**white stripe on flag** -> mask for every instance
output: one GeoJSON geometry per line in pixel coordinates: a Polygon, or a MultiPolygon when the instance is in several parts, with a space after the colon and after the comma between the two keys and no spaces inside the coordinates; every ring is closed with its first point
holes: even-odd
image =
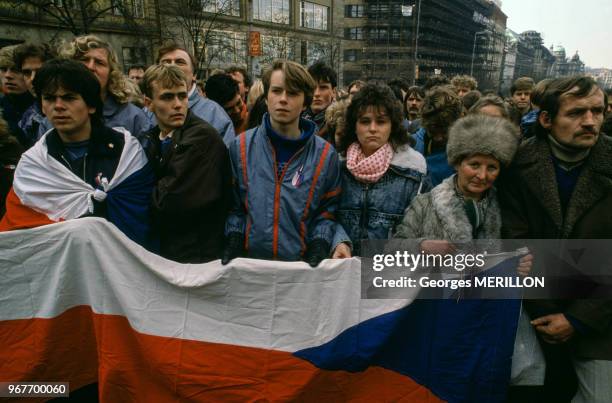
{"type": "Polygon", "coordinates": [[[222,266],[219,261],[203,264],[179,264],[152,254],[131,241],[111,224],[99,218],[85,218],[28,230],[0,233],[0,286],[4,292],[0,295],[0,320],[32,318],[51,318],[74,306],[89,305],[96,313],[126,316],[134,329],[146,334],[279,350],[291,352],[325,343],[350,327],[373,317],[396,310],[407,304],[405,300],[361,300],[360,295],[360,264],[357,259],[327,260],[315,270],[303,262],[275,262],[245,259],[237,259],[227,266],[222,266]]]}
{"type": "MultiPolygon", "coordinates": [[[[31,148],[23,154],[15,173],[13,188],[22,204],[46,215],[54,221],[74,219],[82,216],[88,212],[90,204],[90,197],[94,191],[93,187],[74,174],[67,168],[48,154],[46,139],[50,131],[31,148]]],[[[115,174],[109,184],[109,191],[115,187],[128,177],[144,167],[147,162],[146,156],[137,139],[124,130],[120,130],[125,140],[125,145],[115,174]]]]}

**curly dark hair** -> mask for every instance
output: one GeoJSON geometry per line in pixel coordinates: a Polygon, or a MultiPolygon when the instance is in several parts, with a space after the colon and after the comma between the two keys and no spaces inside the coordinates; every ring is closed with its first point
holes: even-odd
{"type": "Polygon", "coordinates": [[[355,95],[347,109],[345,131],[338,148],[339,152],[344,153],[352,143],[358,141],[356,130],[356,125],[359,118],[370,106],[385,111],[391,121],[391,130],[389,142],[395,151],[401,145],[411,143],[411,138],[402,124],[403,118],[402,105],[397,100],[391,89],[387,85],[368,83],[355,95]]]}
{"type": "Polygon", "coordinates": [[[447,86],[437,86],[428,92],[421,111],[422,117],[422,125],[428,132],[432,132],[434,128],[441,129],[447,131],[450,126],[461,117],[463,110],[463,105],[461,100],[451,87],[447,86]]]}

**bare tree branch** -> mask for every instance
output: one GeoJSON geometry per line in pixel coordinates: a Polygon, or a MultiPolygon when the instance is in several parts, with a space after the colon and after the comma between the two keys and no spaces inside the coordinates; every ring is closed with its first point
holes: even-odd
{"type": "Polygon", "coordinates": [[[220,52],[220,50],[211,49],[212,42],[216,42],[216,32],[223,30],[228,24],[222,17],[232,15],[232,0],[167,0],[160,7],[160,13],[169,21],[163,26],[167,29],[166,35],[172,37],[181,36],[185,46],[192,46],[195,63],[194,70],[199,71],[205,69],[209,69],[211,64],[220,52]]]}
{"type": "Polygon", "coordinates": [[[128,7],[124,7],[127,1],[133,4],[131,0],[119,0],[115,2],[109,0],[105,1],[97,0],[64,0],[60,2],[49,0],[8,0],[10,4],[23,9],[24,11],[28,9],[38,11],[40,15],[49,17],[57,22],[60,27],[68,30],[75,35],[88,34],[91,30],[92,25],[119,5],[121,10],[127,10],[121,13],[126,23],[132,23],[132,27],[139,26],[132,21],[134,21],[132,13],[127,12],[128,7]]]}

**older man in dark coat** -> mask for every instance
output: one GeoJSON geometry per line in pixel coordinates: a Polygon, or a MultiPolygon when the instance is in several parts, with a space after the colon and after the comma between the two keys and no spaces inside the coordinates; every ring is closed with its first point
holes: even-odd
{"type": "MultiPolygon", "coordinates": [[[[568,239],[612,239],[612,140],[600,134],[605,109],[603,92],[590,77],[571,77],[552,81],[544,95],[535,137],[526,141],[521,145],[513,165],[500,186],[500,203],[503,215],[504,235],[513,238],[568,239]]],[[[612,402],[612,301],[603,299],[593,300],[575,299],[562,301],[542,300],[529,302],[527,306],[540,339],[547,359],[548,369],[543,401],[612,402]],[[573,391],[565,387],[572,384],[572,371],[577,375],[578,387],[576,395],[572,398],[573,391]]]]}

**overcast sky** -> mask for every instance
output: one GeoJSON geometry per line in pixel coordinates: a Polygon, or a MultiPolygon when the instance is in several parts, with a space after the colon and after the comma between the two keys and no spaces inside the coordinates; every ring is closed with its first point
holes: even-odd
{"type": "Polygon", "coordinates": [[[546,47],[561,45],[565,48],[568,56],[572,56],[577,51],[587,66],[595,68],[600,67],[612,68],[612,0],[502,0],[502,9],[508,17],[507,27],[518,33],[528,30],[534,30],[541,33],[546,47]]]}

